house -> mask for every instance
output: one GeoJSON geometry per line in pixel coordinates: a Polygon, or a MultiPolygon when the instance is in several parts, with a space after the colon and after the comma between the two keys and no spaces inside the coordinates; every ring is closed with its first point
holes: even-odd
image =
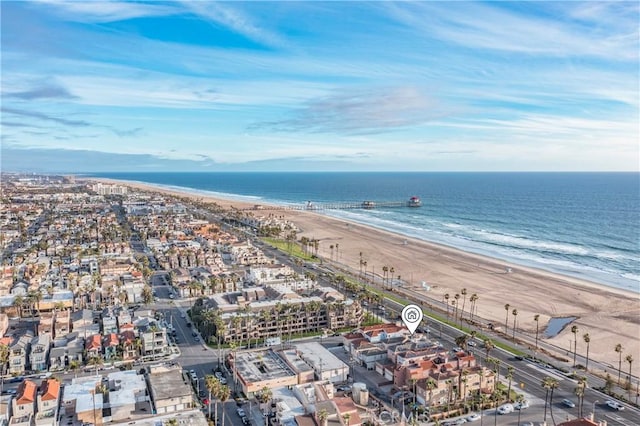
{"type": "Polygon", "coordinates": [[[122,327],[126,324],[132,324],[132,319],[130,314],[128,310],[124,309],[117,315],[117,322],[120,332],[123,332],[122,327]]]}
{"type": "Polygon", "coordinates": [[[103,338],[103,342],[104,356],[105,360],[109,360],[117,356],[117,351],[119,343],[119,339],[117,334],[113,333],[110,333],[103,338]]]}
{"type": "Polygon", "coordinates": [[[76,361],[78,365],[82,365],[84,358],[84,339],[78,336],[78,333],[74,332],[66,335],[65,337],[59,338],[53,341],[53,346],[49,353],[49,359],[50,371],[65,370],[72,362],[76,361]]]}
{"type": "Polygon", "coordinates": [[[152,409],[147,392],[147,387],[144,375],[137,374],[137,370],[125,370],[108,374],[108,403],[107,407],[110,409],[111,419],[114,422],[126,421],[130,419],[135,412],[144,414],[150,413],[152,409]]]}
{"type": "Polygon", "coordinates": [[[180,368],[176,367],[168,367],[159,365],[151,367],[148,376],[150,394],[156,408],[157,415],[159,415],[192,409],[193,405],[193,393],[191,385],[183,375],[180,368]]]}
{"type": "Polygon", "coordinates": [[[57,426],[59,400],[61,392],[61,384],[59,380],[50,378],[43,381],[40,387],[40,390],[37,396],[37,405],[36,426],[57,426]]]}
{"type": "Polygon", "coordinates": [[[64,310],[56,312],[54,322],[54,337],[61,337],[66,335],[71,332],[71,310],[64,310]]]}
{"type": "Polygon", "coordinates": [[[123,360],[130,360],[135,359],[139,356],[138,343],[134,330],[126,330],[120,334],[120,339],[122,351],[122,356],[123,360]]]}
{"type": "Polygon", "coordinates": [[[5,333],[6,333],[9,326],[9,322],[8,315],[5,313],[0,313],[0,338],[4,337],[5,333]]]}
{"type": "Polygon", "coordinates": [[[103,424],[102,413],[103,415],[104,401],[103,394],[97,391],[98,387],[102,382],[102,378],[98,376],[91,376],[72,379],[72,383],[64,387],[62,406],[66,415],[75,416],[78,422],[99,425],[103,424]]]}
{"type": "Polygon", "coordinates": [[[0,425],[4,426],[8,425],[12,416],[12,407],[13,395],[0,395],[0,425]]]}
{"type": "Polygon", "coordinates": [[[114,317],[111,313],[107,313],[109,314],[103,315],[102,322],[102,332],[105,336],[106,335],[110,333],[117,333],[118,331],[117,320],[115,316],[114,317]]]}
{"type": "Polygon", "coordinates": [[[45,313],[41,313],[40,320],[38,324],[38,335],[48,334],[52,337],[54,337],[54,312],[47,312],[45,313]]]}
{"type": "Polygon", "coordinates": [[[154,326],[145,327],[140,329],[140,337],[142,344],[142,355],[145,356],[152,356],[150,355],[158,356],[166,354],[169,349],[167,341],[166,330],[153,325],[154,326]]]}
{"type": "Polygon", "coordinates": [[[21,336],[10,346],[9,365],[9,373],[16,375],[23,374],[25,371],[29,352],[33,336],[30,332],[21,336]]]}
{"type": "Polygon", "coordinates": [[[89,336],[100,333],[100,325],[93,322],[94,320],[93,311],[88,309],[84,309],[73,313],[71,317],[72,321],[72,330],[78,333],[78,335],[86,339],[89,336]]]}
{"type": "Polygon", "coordinates": [[[46,371],[48,368],[48,357],[52,339],[50,334],[45,333],[32,339],[31,344],[30,360],[31,370],[36,371],[46,371]]]}
{"type": "Polygon", "coordinates": [[[101,336],[98,334],[93,335],[86,339],[85,343],[85,347],[86,355],[87,359],[94,358],[102,358],[102,351],[101,336]]]}
{"type": "Polygon", "coordinates": [[[12,408],[13,414],[11,422],[13,424],[30,424],[36,409],[36,400],[37,388],[36,383],[30,380],[24,380],[20,385],[17,390],[16,396],[13,402],[12,408]]]}

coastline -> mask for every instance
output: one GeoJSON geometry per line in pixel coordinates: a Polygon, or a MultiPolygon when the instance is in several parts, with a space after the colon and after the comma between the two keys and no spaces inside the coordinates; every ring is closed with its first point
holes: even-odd
{"type": "MultiPolygon", "coordinates": [[[[447,292],[451,299],[465,287],[467,290],[466,307],[468,313],[470,295],[476,293],[479,297],[477,304],[478,315],[504,327],[506,317],[510,331],[513,324],[512,310],[517,309],[517,330],[535,334],[536,324],[533,319],[534,314],[540,314],[540,335],[551,317],[578,317],[572,324],[578,326],[578,355],[584,355],[586,347],[581,336],[588,332],[591,338],[590,358],[617,366],[618,355],[614,350],[615,344],[622,343],[625,355],[632,354],[637,360],[640,352],[640,294],[565,275],[520,265],[403,235],[315,212],[289,210],[277,212],[294,222],[301,230],[298,235],[320,240],[319,256],[329,259],[332,255],[329,245],[339,245],[339,249],[333,255],[339,262],[357,271],[360,266],[360,252],[369,270],[381,278],[383,265],[391,266],[411,290],[424,291],[420,283],[424,281],[431,286],[428,296],[441,301],[447,292]],[[511,306],[508,312],[504,310],[507,303],[511,306]],[[506,273],[506,268],[511,268],[512,273],[506,273]]],[[[203,194],[196,194],[146,183],[102,178],[79,177],[78,180],[115,183],[143,190],[214,202],[226,207],[252,206],[257,202],[231,200],[203,194]]],[[[573,335],[567,327],[555,337],[544,340],[564,348],[572,354],[573,335]]],[[[632,372],[637,376],[640,369],[636,365],[632,372]]],[[[464,302],[460,296],[460,309],[464,302]]]]}

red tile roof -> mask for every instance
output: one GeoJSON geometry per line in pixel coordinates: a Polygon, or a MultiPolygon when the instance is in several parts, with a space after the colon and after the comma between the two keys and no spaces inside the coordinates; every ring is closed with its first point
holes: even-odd
{"type": "Polygon", "coordinates": [[[133,331],[127,330],[121,333],[121,337],[123,341],[123,343],[128,344],[133,342],[134,340],[135,342],[135,334],[133,331]]]}
{"type": "Polygon", "coordinates": [[[35,383],[29,380],[25,380],[19,387],[17,392],[16,403],[22,405],[32,403],[36,401],[36,396],[37,388],[35,383]]]}
{"type": "Polygon", "coordinates": [[[87,339],[85,347],[86,347],[86,350],[101,349],[101,336],[99,335],[94,335],[92,336],[91,336],[87,339]]]}
{"type": "Polygon", "coordinates": [[[60,392],[60,382],[56,379],[50,378],[43,381],[41,386],[41,390],[42,394],[41,398],[43,401],[52,400],[57,400],[59,396],[60,392]]]}
{"type": "Polygon", "coordinates": [[[105,346],[109,347],[116,346],[119,344],[119,339],[116,333],[110,333],[109,335],[105,336],[105,346]]]}

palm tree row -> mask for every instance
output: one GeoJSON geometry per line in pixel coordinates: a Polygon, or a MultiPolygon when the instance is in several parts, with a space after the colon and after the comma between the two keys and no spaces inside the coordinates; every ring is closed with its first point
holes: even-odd
{"type": "MultiPolygon", "coordinates": [[[[230,387],[222,384],[214,375],[205,375],[205,387],[209,393],[208,404],[208,410],[209,418],[211,418],[211,406],[213,398],[217,399],[221,403],[222,415],[222,424],[225,425],[225,416],[224,403],[228,400],[231,395],[230,387]]],[[[215,413],[214,418],[217,425],[218,413],[218,404],[215,402],[214,407],[215,413]]]]}

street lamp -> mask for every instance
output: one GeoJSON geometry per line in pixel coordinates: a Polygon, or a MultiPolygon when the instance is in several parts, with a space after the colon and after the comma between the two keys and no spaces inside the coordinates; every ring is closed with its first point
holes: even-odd
{"type": "Polygon", "coordinates": [[[595,422],[595,407],[596,403],[600,402],[597,400],[595,400],[592,404],[592,421],[595,422]]]}

